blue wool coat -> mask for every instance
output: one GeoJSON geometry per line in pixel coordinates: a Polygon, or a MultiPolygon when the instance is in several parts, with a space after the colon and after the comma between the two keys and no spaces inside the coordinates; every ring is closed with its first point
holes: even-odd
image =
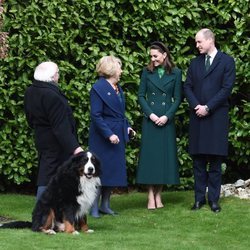
{"type": "Polygon", "coordinates": [[[93,86],[90,92],[91,120],[89,135],[89,149],[97,154],[101,162],[101,171],[102,169],[101,180],[102,186],[126,186],[127,184],[126,164],[125,157],[125,146],[128,139],[128,129],[129,125],[125,115],[125,100],[123,92],[120,86],[118,85],[120,93],[120,99],[110,84],[105,78],[101,77],[93,86]],[[116,134],[119,138],[120,142],[117,144],[112,144],[109,139],[112,134],[116,134]]]}
{"type": "Polygon", "coordinates": [[[187,73],[187,78],[184,87],[185,94],[190,106],[189,143],[189,151],[191,155],[200,154],[205,154],[226,156],[228,152],[228,138],[229,116],[228,118],[229,103],[228,99],[231,94],[232,89],[235,79],[235,64],[233,58],[220,51],[218,51],[207,73],[205,69],[205,55],[201,55],[191,61],[191,63],[187,73]],[[209,115],[205,117],[198,117],[195,113],[194,109],[198,104],[207,105],[210,110],[209,115]]]}

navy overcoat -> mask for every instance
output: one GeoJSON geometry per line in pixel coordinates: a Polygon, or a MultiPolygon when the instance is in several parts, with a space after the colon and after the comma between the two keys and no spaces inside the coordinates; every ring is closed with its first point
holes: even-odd
{"type": "Polygon", "coordinates": [[[93,86],[90,92],[91,120],[89,135],[89,149],[97,154],[101,162],[101,171],[102,169],[101,180],[102,186],[127,186],[126,160],[125,159],[125,147],[128,140],[128,129],[129,125],[125,115],[125,100],[123,92],[119,85],[120,98],[116,93],[112,86],[110,84],[104,77],[100,77],[98,81],[93,86]],[[112,144],[109,139],[112,134],[116,134],[119,138],[120,142],[117,144],[112,144]]]}
{"type": "Polygon", "coordinates": [[[184,85],[184,91],[188,102],[190,106],[189,142],[189,151],[191,155],[200,154],[206,154],[226,156],[228,152],[228,135],[229,119],[228,115],[229,105],[229,99],[235,79],[235,64],[233,58],[222,52],[218,51],[208,71],[205,70],[205,55],[203,54],[192,60],[189,69],[188,69],[186,82],[184,85]],[[208,116],[202,117],[196,116],[194,108],[199,104],[208,106],[210,110],[208,116]]]}

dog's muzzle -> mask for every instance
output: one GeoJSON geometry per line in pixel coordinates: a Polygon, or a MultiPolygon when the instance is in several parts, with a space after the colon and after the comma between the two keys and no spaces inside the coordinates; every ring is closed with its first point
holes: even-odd
{"type": "Polygon", "coordinates": [[[95,172],[95,171],[94,167],[88,167],[87,169],[87,173],[85,173],[85,175],[88,179],[92,178],[95,172]]]}

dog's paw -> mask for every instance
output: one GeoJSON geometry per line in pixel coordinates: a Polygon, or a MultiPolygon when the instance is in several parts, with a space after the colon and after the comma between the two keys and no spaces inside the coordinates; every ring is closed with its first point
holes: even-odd
{"type": "Polygon", "coordinates": [[[72,234],[74,235],[78,235],[81,234],[77,231],[73,231],[72,234]]]}
{"type": "Polygon", "coordinates": [[[53,229],[49,229],[47,230],[43,230],[44,233],[50,235],[55,235],[56,233],[53,229]]]}
{"type": "Polygon", "coordinates": [[[89,228],[86,232],[85,230],[85,233],[94,233],[94,230],[90,229],[89,228]]]}

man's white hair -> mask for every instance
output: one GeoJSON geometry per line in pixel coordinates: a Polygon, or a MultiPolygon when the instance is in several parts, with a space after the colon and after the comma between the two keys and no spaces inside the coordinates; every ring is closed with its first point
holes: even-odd
{"type": "Polygon", "coordinates": [[[54,77],[56,73],[58,70],[58,65],[53,62],[47,61],[49,62],[43,62],[36,67],[34,74],[34,79],[37,80],[46,82],[50,82],[54,80],[54,77]]]}

